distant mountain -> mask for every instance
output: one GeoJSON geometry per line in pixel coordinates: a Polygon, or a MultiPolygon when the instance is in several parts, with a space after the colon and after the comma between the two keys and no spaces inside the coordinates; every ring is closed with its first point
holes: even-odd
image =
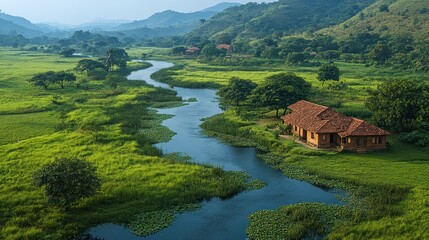
{"type": "Polygon", "coordinates": [[[203,12],[221,12],[227,9],[228,8],[243,5],[240,3],[224,2],[208,8],[201,10],[203,12]]]}
{"type": "Polygon", "coordinates": [[[135,21],[130,23],[120,25],[117,29],[121,31],[126,30],[130,30],[142,28],[148,28],[152,29],[161,28],[170,28],[172,27],[178,31],[175,31],[181,34],[191,31],[201,24],[200,20],[203,19],[208,20],[216,14],[226,9],[235,6],[242,4],[236,3],[221,3],[214,6],[200,11],[188,13],[182,13],[170,10],[165,11],[157,13],[146,19],[142,20],[135,21]]]}
{"type": "Polygon", "coordinates": [[[350,19],[336,26],[320,30],[319,33],[334,36],[335,38],[342,39],[347,38],[351,36],[355,36],[359,33],[366,32],[376,33],[382,36],[388,35],[393,36],[412,36],[416,39],[422,41],[428,41],[429,37],[429,0],[379,0],[350,19]]]}
{"type": "Polygon", "coordinates": [[[49,30],[46,26],[34,24],[32,23],[28,20],[22,17],[14,16],[1,12],[0,13],[0,19],[1,19],[10,23],[4,23],[7,25],[0,25],[0,29],[2,29],[1,31],[15,30],[18,34],[29,35],[29,36],[40,35],[44,32],[49,30]]]}
{"type": "Polygon", "coordinates": [[[19,34],[23,35],[27,37],[33,37],[42,35],[43,33],[40,31],[29,29],[25,27],[18,25],[10,21],[5,20],[1,18],[0,19],[0,34],[10,35],[14,35],[19,34]]]}
{"type": "Polygon", "coordinates": [[[239,37],[248,38],[262,38],[271,34],[276,34],[280,36],[286,35],[290,35],[307,31],[313,32],[320,29],[342,23],[355,15],[368,6],[377,0],[281,0],[277,2],[257,4],[258,3],[250,3],[243,5],[229,8],[213,17],[204,24],[189,34],[190,37],[199,36],[212,37],[216,35],[225,34],[233,38],[239,37]]]}

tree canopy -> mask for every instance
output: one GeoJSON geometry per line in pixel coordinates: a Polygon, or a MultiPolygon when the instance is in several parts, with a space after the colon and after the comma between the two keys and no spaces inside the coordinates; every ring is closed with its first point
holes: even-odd
{"type": "Polygon", "coordinates": [[[120,69],[124,69],[125,68],[127,64],[127,59],[128,61],[129,57],[127,53],[124,49],[112,48],[106,52],[104,60],[106,67],[110,70],[111,70],[116,66],[120,68],[120,69]]]}
{"type": "Polygon", "coordinates": [[[83,60],[79,60],[76,67],[75,66],[75,71],[80,72],[86,72],[88,73],[98,68],[104,69],[107,67],[101,62],[90,59],[81,59],[83,60]]]}
{"type": "Polygon", "coordinates": [[[249,80],[243,79],[241,79],[237,77],[232,77],[229,81],[228,85],[222,88],[218,91],[218,94],[221,98],[222,103],[223,103],[236,106],[240,106],[243,102],[247,100],[252,93],[252,92],[257,86],[257,84],[249,80]]]}
{"type": "Polygon", "coordinates": [[[289,105],[294,103],[300,100],[306,99],[311,89],[311,85],[305,81],[302,77],[297,76],[292,73],[280,73],[267,77],[263,83],[256,88],[252,97],[254,104],[264,107],[268,107],[271,109],[276,110],[276,116],[279,117],[279,109],[284,109],[286,110],[289,105]]]}
{"type": "Polygon", "coordinates": [[[61,87],[63,89],[66,82],[71,82],[76,81],[76,77],[74,74],[64,71],[56,72],[52,71],[48,71],[48,72],[39,73],[34,75],[31,79],[27,80],[31,83],[35,84],[37,86],[43,86],[46,91],[51,83],[58,83],[61,87]]]}
{"type": "Polygon", "coordinates": [[[45,193],[50,204],[66,209],[75,203],[82,199],[95,195],[101,185],[99,177],[96,174],[96,168],[91,163],[75,158],[69,159],[63,158],[55,161],[42,167],[42,168],[35,173],[33,179],[36,186],[40,187],[44,186],[45,193]]]}
{"type": "Polygon", "coordinates": [[[322,87],[324,83],[324,82],[328,80],[339,81],[340,79],[340,71],[338,67],[336,65],[332,64],[324,64],[318,71],[318,75],[317,77],[319,81],[322,81],[322,87]]]}
{"type": "Polygon", "coordinates": [[[370,96],[366,99],[366,106],[374,113],[372,118],[374,122],[395,132],[401,132],[424,128],[428,128],[429,124],[429,93],[428,86],[421,83],[417,83],[410,80],[396,80],[392,81],[388,81],[381,84],[377,87],[377,90],[369,91],[370,96]]]}

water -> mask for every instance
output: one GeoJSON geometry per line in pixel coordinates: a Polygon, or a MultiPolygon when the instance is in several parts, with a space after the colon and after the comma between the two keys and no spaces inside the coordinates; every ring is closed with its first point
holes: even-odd
{"type": "MultiPolygon", "coordinates": [[[[238,148],[223,143],[216,139],[205,136],[200,130],[201,119],[223,112],[218,105],[215,90],[201,89],[191,89],[175,87],[174,89],[183,99],[196,98],[199,102],[193,102],[188,105],[176,108],[159,110],[160,113],[174,115],[174,117],[164,121],[164,125],[177,133],[170,142],[157,144],[165,153],[180,152],[189,156],[195,161],[220,166],[225,170],[244,171],[254,178],[263,180],[268,186],[258,190],[242,193],[228,200],[213,199],[202,204],[202,208],[196,211],[181,214],[171,226],[153,235],[144,238],[135,236],[124,226],[112,224],[105,224],[92,228],[89,232],[94,236],[105,238],[106,240],[115,239],[131,240],[138,239],[184,239],[188,240],[195,239],[246,239],[245,229],[248,224],[247,216],[255,211],[275,209],[281,206],[295,203],[310,202],[320,202],[328,204],[336,204],[340,203],[335,197],[337,193],[333,191],[327,191],[305,182],[295,180],[288,178],[279,171],[272,168],[259,159],[254,148],[238,148]]],[[[161,69],[173,66],[170,62],[150,61],[154,65],[151,68],[134,72],[130,75],[128,79],[143,80],[155,86],[169,88],[167,84],[159,83],[149,78],[151,74],[161,69]]]]}

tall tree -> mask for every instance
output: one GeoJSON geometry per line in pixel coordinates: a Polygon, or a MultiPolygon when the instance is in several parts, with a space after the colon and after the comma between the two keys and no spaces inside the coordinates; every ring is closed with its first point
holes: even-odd
{"type": "Polygon", "coordinates": [[[325,81],[329,80],[338,81],[340,80],[340,71],[338,67],[336,65],[332,64],[324,64],[318,71],[318,75],[317,77],[319,81],[322,81],[322,88],[323,86],[325,81]]]}
{"type": "Polygon", "coordinates": [[[428,128],[429,124],[429,90],[427,85],[409,80],[395,80],[393,81],[388,81],[378,85],[377,90],[368,91],[370,95],[366,101],[366,105],[373,113],[373,121],[382,126],[396,132],[401,132],[424,128],[428,128]]]}
{"type": "Polygon", "coordinates": [[[218,94],[221,98],[221,102],[225,103],[230,105],[239,106],[250,97],[252,92],[257,86],[257,84],[249,80],[243,79],[241,79],[237,77],[232,77],[229,81],[228,85],[222,88],[218,91],[218,94]]]}
{"type": "Polygon", "coordinates": [[[302,77],[297,76],[292,73],[280,73],[267,77],[263,83],[256,88],[252,97],[254,103],[259,106],[266,107],[270,109],[276,110],[276,117],[279,117],[279,109],[284,109],[286,110],[289,105],[296,102],[300,100],[306,99],[311,89],[311,85],[305,81],[302,77]]]}
{"type": "Polygon", "coordinates": [[[121,69],[123,69],[126,67],[126,63],[129,58],[129,57],[125,50],[123,49],[112,48],[107,51],[104,60],[105,64],[108,69],[111,70],[115,67],[113,66],[117,66],[121,69]]]}
{"type": "Polygon", "coordinates": [[[386,62],[391,56],[391,52],[388,46],[384,44],[380,43],[378,43],[368,55],[369,58],[374,61],[378,63],[378,64],[382,64],[386,62]]]}

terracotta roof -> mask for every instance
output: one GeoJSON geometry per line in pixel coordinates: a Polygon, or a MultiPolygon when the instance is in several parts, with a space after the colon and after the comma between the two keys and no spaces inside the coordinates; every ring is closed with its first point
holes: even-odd
{"type": "Polygon", "coordinates": [[[220,44],[215,48],[220,49],[225,49],[229,50],[232,49],[232,46],[227,44],[220,44]]]}
{"type": "Polygon", "coordinates": [[[319,133],[338,133],[341,137],[352,136],[369,136],[388,135],[388,132],[364,121],[359,119],[345,116],[327,107],[302,100],[288,107],[293,113],[284,116],[283,119],[285,123],[295,125],[308,131],[319,133]]]}

